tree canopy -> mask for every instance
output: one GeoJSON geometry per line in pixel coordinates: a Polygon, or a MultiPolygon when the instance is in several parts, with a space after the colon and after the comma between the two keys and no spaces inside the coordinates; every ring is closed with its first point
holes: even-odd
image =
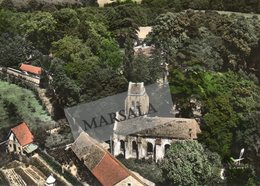
{"type": "Polygon", "coordinates": [[[167,185],[196,185],[213,184],[219,182],[219,176],[221,164],[220,157],[216,153],[212,153],[204,149],[201,144],[196,141],[187,141],[183,142],[178,142],[170,146],[166,153],[165,157],[162,161],[161,166],[163,173],[167,179],[166,180],[167,185]]]}

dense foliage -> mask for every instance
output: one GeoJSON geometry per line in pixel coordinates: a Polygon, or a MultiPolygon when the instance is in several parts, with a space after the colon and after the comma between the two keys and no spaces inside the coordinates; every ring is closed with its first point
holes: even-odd
{"type": "Polygon", "coordinates": [[[220,181],[219,176],[221,163],[220,158],[216,153],[213,153],[204,149],[201,144],[196,141],[187,141],[185,142],[179,142],[172,145],[167,151],[165,157],[162,161],[160,166],[163,172],[163,174],[166,178],[167,185],[203,185],[207,184],[211,185],[220,181]]]}
{"type": "MultiPolygon", "coordinates": [[[[232,72],[221,73],[209,72],[196,72],[192,71],[184,73],[175,69],[172,73],[173,78],[169,80],[172,84],[172,92],[177,98],[180,109],[182,115],[188,116],[192,116],[192,108],[188,109],[190,99],[195,96],[201,102],[202,126],[201,125],[203,131],[200,137],[200,141],[208,146],[212,151],[216,151],[223,156],[230,156],[232,144],[238,148],[247,145],[248,149],[257,149],[259,146],[255,148],[253,143],[246,143],[245,138],[252,137],[251,141],[255,139],[254,135],[259,136],[260,134],[258,130],[259,125],[256,121],[259,117],[255,111],[259,109],[259,100],[260,88],[251,81],[242,77],[232,72]],[[246,132],[252,131],[252,135],[249,137],[246,132]]],[[[257,153],[257,150],[252,150],[256,153],[257,153]]],[[[240,149],[236,149],[237,152],[240,149]]]]}
{"type": "Polygon", "coordinates": [[[117,157],[120,161],[122,163],[128,168],[138,173],[142,176],[155,183],[157,184],[155,185],[163,185],[164,181],[165,183],[165,178],[163,174],[162,169],[151,159],[147,160],[141,159],[143,160],[131,159],[125,159],[122,157],[117,157]]]}
{"type": "Polygon", "coordinates": [[[203,148],[201,144],[196,141],[189,141],[185,142],[179,142],[174,144],[168,149],[164,159],[156,163],[151,160],[141,160],[118,158],[128,168],[137,172],[146,178],[152,181],[158,185],[168,185],[166,186],[175,185],[203,185],[207,184],[211,185],[221,182],[219,178],[221,163],[219,155],[211,152],[203,148]]]}
{"type": "MultiPolygon", "coordinates": [[[[260,134],[259,117],[260,89],[258,84],[260,77],[260,25],[259,16],[255,15],[210,11],[211,9],[248,12],[259,12],[260,2],[240,0],[232,1],[199,0],[193,1],[181,0],[146,0],[140,5],[128,1],[124,3],[114,3],[104,8],[92,7],[76,7],[64,8],[68,5],[39,4],[37,0],[31,0],[27,8],[16,11],[12,0],[3,0],[2,5],[6,9],[0,9],[0,66],[18,68],[20,63],[28,63],[42,67],[50,77],[48,90],[58,105],[62,108],[112,95],[127,90],[127,81],[143,81],[147,84],[155,82],[160,76],[161,65],[166,63],[170,66],[168,79],[171,87],[171,93],[179,111],[178,117],[197,117],[200,122],[202,132],[199,136],[199,141],[212,151],[218,153],[225,162],[232,156],[236,157],[243,146],[246,150],[245,157],[246,161],[259,167],[259,144],[260,134]],[[155,47],[151,56],[136,55],[133,48],[137,37],[137,33],[139,26],[154,26],[146,41],[155,47]],[[196,106],[200,106],[199,115],[193,114],[196,106]],[[188,8],[208,11],[193,11],[188,8]]],[[[208,171],[199,178],[195,174],[189,172],[193,177],[178,177],[169,174],[166,178],[174,180],[178,183],[188,184],[192,182],[205,183],[210,179],[212,172],[208,171]]],[[[22,116],[14,98],[2,99],[4,119],[9,112],[17,114],[9,117],[17,122],[22,116]]],[[[193,145],[197,153],[193,154],[196,160],[208,163],[207,158],[197,159],[198,153],[208,156],[198,144],[193,145]]],[[[163,169],[165,173],[174,173],[173,166],[166,163],[163,169]]],[[[82,4],[95,4],[94,0],[81,0],[82,4]]],[[[168,154],[166,158],[171,159],[173,154],[168,154]]],[[[180,173],[186,174],[185,170],[179,169],[180,173]]],[[[20,99],[30,102],[25,97],[20,99]]]]}

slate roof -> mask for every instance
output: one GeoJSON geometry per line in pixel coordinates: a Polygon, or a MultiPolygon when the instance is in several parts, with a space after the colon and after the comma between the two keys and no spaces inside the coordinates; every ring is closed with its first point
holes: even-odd
{"type": "Polygon", "coordinates": [[[41,75],[42,71],[43,70],[39,67],[34,66],[25,64],[22,64],[20,67],[21,70],[24,71],[34,74],[39,75],[41,75]]]}
{"type": "Polygon", "coordinates": [[[169,138],[184,139],[188,139],[192,138],[195,139],[197,138],[197,134],[201,132],[199,125],[195,119],[178,118],[156,117],[139,117],[135,118],[119,122],[116,125],[114,131],[116,134],[125,135],[135,135],[147,137],[162,137],[169,138]]]}
{"type": "Polygon", "coordinates": [[[24,123],[22,123],[15,127],[11,129],[11,130],[15,136],[21,146],[24,146],[29,144],[33,142],[33,138],[34,138],[31,132],[26,123],[22,122],[24,123]]]}

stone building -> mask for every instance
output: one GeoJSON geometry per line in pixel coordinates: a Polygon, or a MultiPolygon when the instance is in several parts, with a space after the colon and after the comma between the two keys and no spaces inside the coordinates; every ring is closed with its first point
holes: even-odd
{"type": "Polygon", "coordinates": [[[10,153],[19,154],[24,155],[29,154],[36,150],[38,147],[37,145],[33,143],[34,139],[34,137],[31,132],[29,128],[26,123],[23,122],[18,125],[10,130],[10,132],[8,136],[8,139],[6,143],[7,147],[7,151],[10,153]]]}
{"type": "Polygon", "coordinates": [[[134,52],[135,50],[135,55],[139,55],[142,54],[148,57],[150,57],[152,55],[152,51],[156,48],[153,46],[149,46],[145,41],[146,38],[148,34],[152,31],[152,27],[139,27],[139,29],[137,33],[137,38],[138,38],[135,43],[134,52]]]}
{"type": "MultiPolygon", "coordinates": [[[[137,117],[122,121],[118,122],[116,121],[114,125],[113,131],[112,144],[112,152],[114,156],[123,155],[126,159],[130,158],[145,159],[151,158],[156,161],[160,160],[164,157],[165,153],[172,143],[177,141],[188,140],[197,140],[197,134],[201,132],[199,125],[195,119],[178,118],[170,117],[149,117],[145,115],[140,117],[140,115],[137,117]]],[[[141,110],[141,113],[147,113],[149,108],[149,98],[146,92],[143,83],[133,83],[129,83],[128,93],[127,97],[125,101],[126,109],[130,107],[136,111],[141,110]],[[136,106],[139,106],[139,109],[136,109],[136,106]]],[[[130,113],[126,113],[127,117],[130,113]]],[[[120,119],[119,114],[118,117],[120,119]]]]}
{"type": "Polygon", "coordinates": [[[125,100],[125,113],[127,117],[129,115],[129,111],[133,111],[136,115],[143,114],[141,115],[148,113],[149,107],[149,98],[146,92],[144,85],[144,83],[137,83],[129,82],[128,92],[127,97],[125,100]]]}
{"type": "Polygon", "coordinates": [[[76,155],[92,173],[100,183],[105,186],[145,186],[146,184],[144,183],[136,176],[131,172],[114,157],[106,150],[101,146],[99,142],[92,138],[85,132],[81,132],[79,136],[71,146],[72,150],[76,155]]]}
{"type": "Polygon", "coordinates": [[[113,142],[113,155],[116,156],[122,154],[126,159],[131,158],[144,159],[151,158],[156,161],[160,160],[164,157],[165,153],[172,143],[177,141],[188,140],[193,140],[197,139],[197,134],[201,132],[198,124],[195,119],[174,118],[152,117],[138,117],[132,119],[121,122],[116,123],[114,127],[113,142]]]}

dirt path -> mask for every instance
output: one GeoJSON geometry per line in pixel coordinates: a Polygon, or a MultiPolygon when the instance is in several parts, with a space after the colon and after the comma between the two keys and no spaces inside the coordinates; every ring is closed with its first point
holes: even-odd
{"type": "Polygon", "coordinates": [[[51,99],[47,97],[46,94],[46,89],[37,88],[37,90],[40,100],[41,98],[42,103],[45,107],[48,113],[52,116],[54,115],[54,109],[52,104],[50,100],[51,99]]]}

